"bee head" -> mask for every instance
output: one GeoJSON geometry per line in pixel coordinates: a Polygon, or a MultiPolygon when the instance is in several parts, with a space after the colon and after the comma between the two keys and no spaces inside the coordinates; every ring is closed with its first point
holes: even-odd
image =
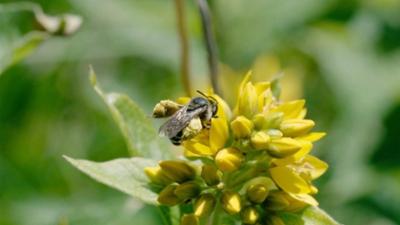
{"type": "Polygon", "coordinates": [[[198,90],[196,91],[201,95],[205,97],[206,98],[198,97],[193,99],[192,101],[196,99],[202,99],[202,100],[198,100],[196,101],[201,101],[204,105],[204,102],[202,101],[206,101],[205,104],[210,105],[212,114],[212,117],[215,117],[217,113],[218,109],[218,105],[217,101],[214,97],[210,96],[209,96],[198,90]]]}

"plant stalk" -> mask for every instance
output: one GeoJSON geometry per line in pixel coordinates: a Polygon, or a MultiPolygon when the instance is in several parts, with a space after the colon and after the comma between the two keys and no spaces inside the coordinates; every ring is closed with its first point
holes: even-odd
{"type": "Polygon", "coordinates": [[[189,43],[185,19],[184,0],[175,0],[177,23],[179,37],[180,45],[181,45],[180,50],[180,68],[181,80],[183,84],[185,92],[187,96],[191,97],[192,92],[190,80],[189,57],[189,43]]]}
{"type": "Polygon", "coordinates": [[[210,78],[213,90],[217,94],[221,96],[222,95],[219,84],[218,75],[218,51],[215,38],[212,27],[212,22],[210,10],[208,5],[207,0],[196,0],[199,10],[201,18],[204,39],[208,56],[208,61],[210,78]]]}

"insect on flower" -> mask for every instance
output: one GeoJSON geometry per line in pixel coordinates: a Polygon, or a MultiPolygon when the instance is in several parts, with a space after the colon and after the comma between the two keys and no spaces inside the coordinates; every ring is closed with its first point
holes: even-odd
{"type": "Polygon", "coordinates": [[[203,129],[209,129],[210,125],[211,119],[216,117],[216,115],[218,108],[216,99],[201,92],[197,91],[202,97],[193,97],[187,105],[181,105],[169,100],[160,101],[155,107],[153,111],[153,117],[157,118],[170,117],[160,128],[159,131],[160,136],[165,136],[169,138],[174,145],[180,145],[183,141],[191,138],[195,136],[203,129]]]}

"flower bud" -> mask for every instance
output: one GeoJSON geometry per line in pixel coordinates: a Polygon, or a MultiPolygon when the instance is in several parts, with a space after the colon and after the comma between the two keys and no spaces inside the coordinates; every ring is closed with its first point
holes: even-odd
{"type": "Polygon", "coordinates": [[[276,129],[280,127],[281,122],[282,122],[284,117],[284,113],[280,112],[271,112],[267,114],[265,122],[263,126],[263,129],[269,129],[273,128],[276,129]]]}
{"type": "Polygon", "coordinates": [[[194,178],[195,174],[195,170],[189,165],[186,162],[177,160],[168,160],[164,161],[161,161],[159,164],[163,172],[167,178],[175,182],[176,182],[180,183],[194,178]]]}
{"type": "Polygon", "coordinates": [[[219,184],[221,179],[221,173],[215,166],[205,164],[207,165],[203,165],[201,173],[201,177],[203,178],[207,185],[212,186],[219,184]]]}
{"type": "Polygon", "coordinates": [[[166,185],[170,184],[172,181],[166,177],[162,170],[159,166],[155,166],[157,167],[146,167],[144,170],[145,173],[151,182],[156,183],[154,184],[166,185]]]}
{"type": "Polygon", "coordinates": [[[271,215],[273,216],[269,216],[267,219],[267,225],[285,225],[284,221],[279,217],[275,215],[271,215]]]}
{"type": "Polygon", "coordinates": [[[243,116],[238,116],[231,122],[231,126],[234,137],[238,139],[242,138],[246,138],[250,136],[251,133],[253,128],[253,124],[250,120],[243,116]]]}
{"type": "Polygon", "coordinates": [[[240,212],[241,210],[241,201],[240,196],[238,193],[231,191],[226,191],[222,193],[221,200],[222,206],[225,211],[229,214],[236,214],[240,212]]]}
{"type": "Polygon", "coordinates": [[[283,134],[280,130],[276,129],[269,129],[268,131],[267,129],[267,134],[269,135],[271,139],[278,139],[283,137],[283,134]]]}
{"type": "Polygon", "coordinates": [[[240,150],[230,147],[231,148],[226,148],[221,150],[216,154],[215,158],[215,162],[217,166],[221,171],[226,172],[230,172],[235,170],[239,168],[243,159],[243,155],[240,150]]]}
{"type": "Polygon", "coordinates": [[[315,124],[314,121],[310,120],[300,119],[290,119],[283,121],[280,125],[280,129],[283,133],[286,136],[293,137],[300,136],[305,134],[313,128],[315,124]]]}
{"type": "Polygon", "coordinates": [[[262,203],[267,198],[269,191],[269,187],[263,184],[255,184],[249,186],[246,193],[249,200],[254,203],[262,203]]]}
{"type": "Polygon", "coordinates": [[[252,83],[248,82],[243,88],[240,95],[239,94],[238,105],[239,115],[244,115],[250,117],[252,117],[255,112],[257,111],[258,105],[258,101],[256,89],[252,83]]]}
{"type": "Polygon", "coordinates": [[[278,158],[283,158],[291,155],[295,153],[301,149],[301,144],[297,141],[295,139],[283,137],[284,138],[276,139],[272,139],[270,143],[268,145],[267,152],[272,156],[278,158]]]}
{"type": "Polygon", "coordinates": [[[163,100],[156,104],[156,105],[153,110],[153,117],[156,118],[168,117],[172,115],[182,107],[182,106],[173,101],[169,100],[163,100]]]}
{"type": "Polygon", "coordinates": [[[241,218],[244,224],[255,224],[259,218],[259,213],[256,208],[252,207],[247,207],[241,211],[241,218]]]}
{"type": "Polygon", "coordinates": [[[266,149],[268,146],[268,142],[269,144],[270,139],[269,135],[262,131],[261,131],[254,133],[251,137],[251,141],[252,147],[256,149],[257,150],[266,149]]]}
{"type": "Polygon", "coordinates": [[[196,217],[201,217],[209,215],[213,211],[215,204],[215,199],[213,195],[211,194],[203,194],[197,199],[194,205],[194,215],[198,216],[196,217]]]}
{"type": "Polygon", "coordinates": [[[160,192],[157,200],[160,204],[169,206],[173,206],[179,204],[181,201],[175,194],[174,192],[178,185],[176,184],[171,184],[167,186],[160,192]]]}
{"type": "Polygon", "coordinates": [[[264,125],[266,121],[266,117],[264,113],[258,113],[260,114],[256,114],[253,118],[252,121],[254,125],[255,129],[260,130],[262,130],[264,127],[264,125]]]}
{"type": "Polygon", "coordinates": [[[266,208],[270,210],[278,211],[283,210],[291,204],[287,198],[287,194],[281,191],[271,191],[266,200],[266,208]]]}
{"type": "Polygon", "coordinates": [[[200,186],[195,182],[193,181],[190,181],[183,183],[176,187],[175,191],[174,189],[174,194],[180,199],[183,201],[196,197],[200,192],[201,190],[200,186]]]}
{"type": "Polygon", "coordinates": [[[181,220],[180,225],[198,225],[199,223],[199,219],[193,214],[186,214],[182,216],[181,220]]]}

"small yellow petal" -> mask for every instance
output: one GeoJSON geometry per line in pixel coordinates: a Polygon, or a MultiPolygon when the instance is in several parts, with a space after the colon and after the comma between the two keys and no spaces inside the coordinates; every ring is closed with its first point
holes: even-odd
{"type": "Polygon", "coordinates": [[[278,139],[271,139],[271,140],[268,144],[267,152],[273,157],[282,158],[289,156],[299,151],[302,147],[300,143],[294,139],[285,137],[278,139]]]}
{"type": "Polygon", "coordinates": [[[209,137],[210,148],[216,151],[224,147],[225,143],[228,138],[229,132],[227,122],[224,118],[213,118],[211,122],[211,125],[209,137]]]}
{"type": "Polygon", "coordinates": [[[239,115],[243,115],[250,118],[257,112],[258,102],[258,100],[256,90],[254,86],[251,82],[248,82],[245,86],[243,90],[241,95],[239,96],[238,103],[238,111],[239,115]]]}
{"type": "Polygon", "coordinates": [[[221,201],[223,209],[229,214],[236,214],[240,212],[242,206],[240,196],[238,193],[230,191],[224,191],[221,197],[221,201]]]}
{"type": "Polygon", "coordinates": [[[201,217],[209,215],[213,210],[215,205],[215,199],[213,195],[208,193],[206,194],[202,194],[196,201],[194,205],[194,213],[197,217],[201,217]]]}
{"type": "Polygon", "coordinates": [[[284,103],[271,110],[271,112],[283,112],[284,114],[284,119],[291,119],[298,118],[300,114],[301,115],[303,108],[305,104],[305,100],[301,99],[303,100],[297,100],[284,103]]]}
{"type": "Polygon", "coordinates": [[[257,150],[266,149],[268,146],[269,141],[270,143],[270,139],[269,135],[264,132],[260,131],[255,133],[251,136],[251,143],[252,147],[256,149],[257,150]]]}
{"type": "Polygon", "coordinates": [[[316,157],[311,155],[307,155],[304,160],[304,167],[309,168],[309,171],[312,179],[316,179],[325,173],[328,168],[328,164],[325,162],[321,160],[316,157]]]}
{"type": "Polygon", "coordinates": [[[295,199],[301,202],[305,203],[309,205],[316,206],[318,206],[318,203],[311,195],[307,194],[295,194],[289,193],[290,196],[295,199]]]}
{"type": "Polygon", "coordinates": [[[319,140],[325,136],[327,134],[324,132],[312,132],[312,133],[299,137],[295,138],[297,139],[313,142],[315,142],[319,140]]]}
{"type": "Polygon", "coordinates": [[[206,156],[210,156],[214,155],[216,151],[212,149],[208,146],[199,142],[193,141],[194,140],[189,140],[184,142],[183,141],[182,145],[187,151],[191,152],[196,155],[206,156]]]}
{"type": "Polygon", "coordinates": [[[302,194],[300,193],[305,194],[310,193],[310,187],[308,183],[294,171],[294,169],[284,166],[278,166],[269,169],[272,178],[278,186],[286,192],[289,193],[302,194]]]}

